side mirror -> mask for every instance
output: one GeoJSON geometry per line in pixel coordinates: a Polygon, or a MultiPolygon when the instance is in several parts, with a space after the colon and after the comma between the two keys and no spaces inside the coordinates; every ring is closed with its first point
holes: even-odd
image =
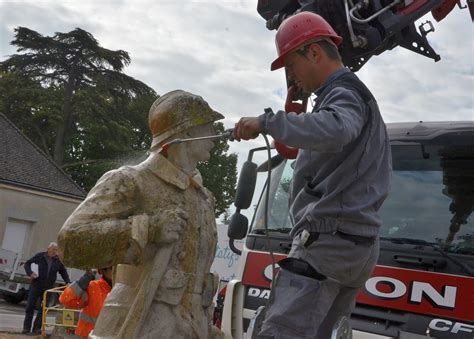
{"type": "Polygon", "coordinates": [[[247,160],[243,165],[240,174],[236,191],[235,200],[234,205],[239,209],[246,209],[250,207],[252,200],[256,184],[257,174],[257,165],[251,161],[247,160]]]}
{"type": "Polygon", "coordinates": [[[239,240],[243,239],[246,235],[248,230],[248,220],[246,216],[240,214],[240,208],[232,216],[229,225],[227,234],[229,238],[229,246],[232,251],[238,255],[241,255],[243,252],[234,245],[234,240],[239,240]]]}
{"type": "Polygon", "coordinates": [[[234,204],[236,207],[236,211],[232,216],[228,228],[229,246],[234,253],[241,255],[241,251],[234,246],[234,240],[241,240],[247,235],[248,229],[248,218],[240,213],[241,210],[249,208],[251,204],[256,184],[257,174],[257,165],[251,161],[254,150],[262,150],[267,148],[262,148],[258,149],[250,150],[248,160],[244,162],[240,174],[237,186],[234,204]]]}
{"type": "Polygon", "coordinates": [[[232,215],[228,228],[227,234],[229,238],[234,239],[240,240],[244,238],[246,236],[248,229],[248,221],[247,217],[243,215],[238,211],[232,215]]]}

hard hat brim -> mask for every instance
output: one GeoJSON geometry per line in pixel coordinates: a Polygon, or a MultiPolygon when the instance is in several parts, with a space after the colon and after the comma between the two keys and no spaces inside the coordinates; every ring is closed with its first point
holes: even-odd
{"type": "Polygon", "coordinates": [[[284,56],[286,55],[282,55],[276,59],[271,63],[271,71],[273,71],[281,68],[284,67],[284,56]]]}
{"type": "MultiPolygon", "coordinates": [[[[293,51],[297,50],[299,46],[298,46],[291,50],[287,51],[272,62],[271,67],[271,71],[273,71],[281,68],[285,66],[284,64],[284,60],[287,55],[293,51]]],[[[341,37],[337,35],[333,36],[322,37],[317,41],[324,40],[325,40],[331,43],[338,49],[342,42],[342,37],[341,37]]],[[[306,40],[305,42],[301,44],[303,44],[307,42],[306,40]]]]}

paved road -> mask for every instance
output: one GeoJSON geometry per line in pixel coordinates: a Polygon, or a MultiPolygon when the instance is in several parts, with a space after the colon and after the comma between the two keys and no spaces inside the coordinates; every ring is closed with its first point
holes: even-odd
{"type": "Polygon", "coordinates": [[[0,331],[20,331],[22,330],[24,315],[24,310],[27,303],[23,302],[17,305],[12,305],[7,303],[0,297],[0,331]]]}
{"type": "MultiPolygon", "coordinates": [[[[12,305],[7,303],[0,297],[0,332],[21,332],[23,327],[24,313],[26,302],[23,302],[17,305],[12,305]]],[[[53,317],[47,317],[49,323],[54,322],[55,318],[53,317]]]]}

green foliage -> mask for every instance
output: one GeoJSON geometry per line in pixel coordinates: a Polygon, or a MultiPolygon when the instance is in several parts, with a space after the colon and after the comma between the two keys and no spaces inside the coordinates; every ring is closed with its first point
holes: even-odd
{"type": "MultiPolygon", "coordinates": [[[[227,154],[229,147],[227,140],[221,139],[217,139],[209,161],[198,164],[198,168],[202,175],[204,184],[214,195],[216,203],[215,206],[215,215],[217,217],[225,211],[233,201],[235,194],[235,188],[237,177],[237,154],[227,154]]],[[[216,134],[224,133],[224,125],[220,122],[214,123],[216,134]]]]}
{"type": "Polygon", "coordinates": [[[59,116],[61,99],[60,93],[55,86],[44,88],[37,82],[18,72],[0,72],[0,110],[37,145],[48,155],[52,158],[52,146],[54,143],[54,127],[57,122],[59,116]]]}
{"type": "MultiPolygon", "coordinates": [[[[17,46],[17,53],[0,63],[0,110],[38,146],[73,178],[86,191],[93,187],[102,174],[107,171],[125,164],[135,164],[144,159],[151,142],[148,126],[148,110],[158,96],[155,91],[142,82],[124,74],[123,69],[131,62],[128,53],[122,50],[114,51],[103,48],[91,34],[79,28],[67,33],[56,33],[51,38],[24,27],[18,27],[12,45],[17,46]]],[[[228,144],[222,140],[217,142],[209,161],[199,165],[205,184],[216,197],[216,216],[220,215],[231,203],[235,193],[237,155],[227,154],[228,144]]],[[[216,132],[222,132],[225,127],[220,123],[216,125],[216,132]]]]}
{"type": "Polygon", "coordinates": [[[141,82],[123,73],[123,68],[131,62],[127,52],[120,50],[114,51],[103,48],[91,34],[78,28],[68,33],[56,33],[50,38],[24,27],[18,27],[12,45],[17,46],[17,53],[0,63],[0,110],[5,114],[35,143],[60,166],[64,169],[86,190],[90,189],[104,172],[120,165],[118,158],[123,158],[125,154],[144,154],[148,147],[150,140],[146,121],[148,109],[157,96],[153,89],[141,82]]]}
{"type": "MultiPolygon", "coordinates": [[[[120,50],[114,51],[103,48],[91,34],[79,28],[67,33],[56,33],[51,37],[45,37],[37,32],[24,27],[15,28],[16,35],[11,44],[17,47],[18,54],[14,54],[0,64],[1,74],[15,74],[18,79],[23,79],[41,92],[59,98],[52,101],[56,104],[53,110],[47,109],[43,111],[48,121],[48,138],[43,134],[44,139],[54,138],[53,145],[46,140],[43,149],[47,144],[49,153],[58,165],[62,166],[70,160],[70,151],[77,152],[73,146],[84,146],[73,139],[84,133],[84,119],[91,115],[99,117],[99,121],[107,121],[111,126],[101,128],[110,132],[118,132],[118,147],[102,147],[102,152],[109,150],[112,157],[117,150],[122,148],[119,143],[124,140],[121,129],[127,126],[122,123],[128,119],[121,113],[139,97],[156,97],[155,91],[143,83],[123,73],[123,68],[131,62],[127,52],[120,50]]],[[[31,115],[42,109],[33,104],[31,115]]],[[[40,100],[43,106],[48,104],[48,100],[40,100]]]]}

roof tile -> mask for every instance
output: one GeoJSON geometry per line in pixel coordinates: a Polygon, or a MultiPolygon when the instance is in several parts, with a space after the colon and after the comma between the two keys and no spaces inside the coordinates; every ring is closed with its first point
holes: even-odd
{"type": "Polygon", "coordinates": [[[86,194],[74,181],[49,158],[8,119],[4,114],[0,113],[0,182],[26,187],[42,191],[80,198],[84,198],[86,194]]]}

